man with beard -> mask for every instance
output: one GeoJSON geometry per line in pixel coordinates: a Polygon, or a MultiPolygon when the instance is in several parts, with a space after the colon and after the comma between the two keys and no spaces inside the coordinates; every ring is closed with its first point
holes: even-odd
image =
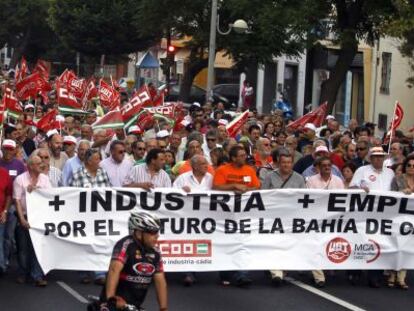
{"type": "Polygon", "coordinates": [[[50,161],[50,165],[59,169],[60,170],[62,170],[65,164],[68,159],[68,157],[65,152],[62,151],[63,145],[63,139],[61,135],[55,130],[54,130],[47,132],[47,140],[50,153],[51,157],[50,161]]]}

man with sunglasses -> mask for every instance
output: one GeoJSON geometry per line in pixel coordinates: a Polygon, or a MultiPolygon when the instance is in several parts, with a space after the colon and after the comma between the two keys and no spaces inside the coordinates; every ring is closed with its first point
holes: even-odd
{"type": "Polygon", "coordinates": [[[145,162],[145,158],[146,150],[145,143],[142,141],[137,141],[133,143],[132,144],[132,151],[134,159],[135,165],[144,164],[145,162]]]}
{"type": "Polygon", "coordinates": [[[146,212],[132,212],[128,222],[130,234],[117,242],[114,247],[110,264],[106,283],[101,294],[101,310],[109,310],[103,308],[115,305],[116,310],[122,310],[127,305],[132,305],[141,310],[140,308],[144,301],[149,287],[153,280],[154,280],[160,311],[167,311],[167,284],[164,273],[162,260],[160,252],[156,246],[159,237],[160,223],[158,218],[151,214],[146,212]]]}
{"type": "Polygon", "coordinates": [[[210,153],[214,148],[220,147],[222,146],[217,143],[218,139],[218,135],[217,131],[213,129],[214,130],[209,130],[206,134],[205,138],[205,142],[202,144],[202,148],[204,155],[209,163],[211,164],[211,160],[210,153]]]}
{"type": "Polygon", "coordinates": [[[134,164],[131,160],[125,157],[126,150],[125,143],[119,140],[115,140],[111,142],[110,149],[110,155],[111,156],[101,161],[100,166],[107,172],[111,185],[115,187],[122,187],[123,184],[127,176],[130,172],[134,164]]]}
{"type": "Polygon", "coordinates": [[[366,159],[368,154],[368,143],[364,141],[360,141],[357,143],[356,150],[357,157],[353,159],[353,162],[357,168],[360,168],[362,166],[370,164],[370,162],[366,159]]]}

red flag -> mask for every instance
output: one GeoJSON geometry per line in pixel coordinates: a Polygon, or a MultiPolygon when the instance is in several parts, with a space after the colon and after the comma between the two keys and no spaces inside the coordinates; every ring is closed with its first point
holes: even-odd
{"type": "Polygon", "coordinates": [[[56,80],[56,82],[61,84],[67,86],[68,81],[71,79],[76,78],[76,74],[71,70],[65,69],[65,70],[56,80]]]}
{"type": "Polygon", "coordinates": [[[82,99],[83,96],[86,89],[87,83],[85,79],[80,79],[76,76],[72,77],[71,76],[67,82],[68,90],[78,99],[82,99]]]}
{"type": "Polygon", "coordinates": [[[146,130],[154,126],[154,122],[155,120],[153,115],[149,112],[144,110],[140,113],[139,114],[137,118],[136,124],[142,128],[146,130]]]}
{"type": "Polygon", "coordinates": [[[47,113],[36,123],[36,127],[46,133],[47,132],[50,130],[54,129],[58,129],[60,126],[59,122],[57,121],[56,120],[57,112],[55,108],[47,113]]]}
{"type": "Polygon", "coordinates": [[[130,126],[135,121],[137,114],[141,111],[143,107],[151,106],[152,102],[150,98],[149,93],[146,86],[144,85],[132,96],[128,103],[121,107],[121,112],[123,116],[123,119],[126,124],[126,126],[130,126]]]}
{"type": "Polygon", "coordinates": [[[34,69],[33,72],[39,72],[47,81],[49,78],[49,70],[46,61],[39,59],[38,59],[34,69]]]}
{"type": "Polygon", "coordinates": [[[6,99],[4,95],[2,99],[0,102],[0,129],[3,125],[4,121],[4,116],[6,109],[6,99]]]}
{"type": "Polygon", "coordinates": [[[115,109],[120,107],[120,94],[113,87],[108,84],[102,79],[101,78],[99,85],[99,96],[101,105],[109,110],[115,110],[115,109]]]}
{"type": "Polygon", "coordinates": [[[23,115],[23,110],[17,98],[14,94],[13,90],[9,89],[11,88],[6,88],[2,101],[6,110],[7,110],[9,115],[14,118],[17,119],[22,113],[23,115]]]}
{"type": "Polygon", "coordinates": [[[30,97],[35,98],[39,92],[47,92],[51,90],[50,84],[37,72],[28,76],[16,84],[16,93],[18,98],[22,100],[26,100],[30,97]]]}
{"type": "Polygon", "coordinates": [[[398,101],[396,101],[395,106],[393,118],[389,127],[389,129],[385,138],[384,139],[384,144],[392,143],[391,140],[396,130],[400,125],[404,116],[404,112],[402,107],[398,101]]]}
{"type": "Polygon", "coordinates": [[[64,85],[60,85],[60,83],[57,83],[56,87],[57,97],[57,101],[59,106],[59,110],[63,113],[65,112],[70,113],[82,112],[82,105],[78,102],[76,98],[64,85]]]}
{"type": "Polygon", "coordinates": [[[156,96],[153,100],[153,107],[161,106],[164,105],[164,92],[160,93],[162,94],[156,96]]]}
{"type": "Polygon", "coordinates": [[[86,109],[87,101],[90,100],[98,95],[98,90],[95,85],[95,81],[94,78],[90,78],[87,83],[86,86],[81,102],[84,109],[86,109]]]}
{"type": "Polygon", "coordinates": [[[228,124],[227,124],[226,128],[229,136],[234,138],[247,120],[248,120],[248,116],[249,110],[247,110],[233,120],[228,124]]]}
{"type": "Polygon", "coordinates": [[[17,66],[16,65],[15,78],[16,83],[20,82],[21,80],[25,78],[28,73],[28,66],[26,61],[24,57],[23,56],[20,62],[20,68],[17,66]]]}
{"type": "Polygon", "coordinates": [[[400,125],[402,121],[404,114],[404,113],[403,109],[398,101],[397,100],[395,107],[394,116],[390,126],[390,130],[395,131],[400,125]]]}
{"type": "Polygon", "coordinates": [[[290,127],[294,129],[298,129],[303,127],[306,123],[312,123],[317,127],[321,127],[325,119],[327,108],[327,102],[325,102],[316,109],[299,118],[293,122],[287,125],[287,127],[290,127]]]}
{"type": "Polygon", "coordinates": [[[101,118],[94,123],[92,124],[92,128],[95,129],[108,128],[112,129],[123,128],[124,124],[122,116],[120,110],[113,110],[111,111],[110,111],[101,118]]]}

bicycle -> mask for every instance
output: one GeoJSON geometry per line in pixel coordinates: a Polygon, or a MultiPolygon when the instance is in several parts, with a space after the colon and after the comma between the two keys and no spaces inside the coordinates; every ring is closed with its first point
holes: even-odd
{"type": "Polygon", "coordinates": [[[127,304],[121,309],[117,308],[116,305],[116,299],[109,299],[107,303],[102,303],[100,302],[100,298],[97,296],[92,295],[88,295],[87,299],[91,302],[87,305],[87,311],[146,311],[145,308],[139,307],[137,309],[137,307],[133,305],[127,304]]]}

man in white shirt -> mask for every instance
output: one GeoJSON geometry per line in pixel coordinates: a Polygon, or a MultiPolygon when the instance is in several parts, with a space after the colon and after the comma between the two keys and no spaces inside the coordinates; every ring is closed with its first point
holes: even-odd
{"type": "Polygon", "coordinates": [[[178,176],[173,185],[174,188],[179,188],[187,192],[195,191],[200,190],[211,190],[212,188],[213,176],[207,171],[209,164],[205,156],[199,155],[195,155],[191,158],[190,163],[192,170],[188,172],[182,174],[178,176]]]}
{"type": "Polygon", "coordinates": [[[162,187],[171,187],[171,180],[168,174],[163,169],[165,162],[165,155],[164,151],[158,148],[156,148],[149,151],[144,164],[136,165],[131,169],[123,185],[125,187],[136,187],[144,189],[149,191],[153,188],[162,187]]]}
{"type": "MultiPolygon", "coordinates": [[[[385,191],[391,191],[391,183],[394,177],[394,172],[390,169],[383,166],[386,153],[383,151],[382,147],[371,147],[369,155],[371,164],[363,166],[357,169],[350,183],[350,188],[362,189],[368,193],[370,190],[385,191]]],[[[368,278],[369,286],[373,288],[379,288],[382,275],[381,270],[368,270],[368,278]]],[[[359,282],[361,277],[361,271],[357,270],[349,271],[349,279],[354,284],[359,282]]]]}
{"type": "MultiPolygon", "coordinates": [[[[209,164],[205,157],[201,155],[195,155],[190,159],[190,163],[192,170],[188,172],[181,174],[177,178],[174,182],[173,187],[181,189],[188,193],[194,191],[200,190],[201,191],[212,190],[213,176],[207,171],[209,164]]],[[[186,272],[185,276],[183,281],[185,286],[190,286],[196,281],[194,272],[186,272]]]]}
{"type": "Polygon", "coordinates": [[[110,147],[110,157],[107,158],[101,161],[100,166],[102,168],[107,172],[111,185],[115,187],[122,187],[122,186],[128,175],[131,171],[133,167],[134,163],[130,159],[125,157],[126,152],[125,143],[119,140],[112,140],[110,147]]]}
{"type": "Polygon", "coordinates": [[[350,186],[352,188],[359,188],[369,192],[370,190],[387,191],[391,191],[391,183],[394,176],[394,172],[390,168],[383,167],[384,159],[386,154],[381,147],[374,147],[370,149],[370,160],[371,164],[363,166],[357,169],[351,181],[350,186]]]}

